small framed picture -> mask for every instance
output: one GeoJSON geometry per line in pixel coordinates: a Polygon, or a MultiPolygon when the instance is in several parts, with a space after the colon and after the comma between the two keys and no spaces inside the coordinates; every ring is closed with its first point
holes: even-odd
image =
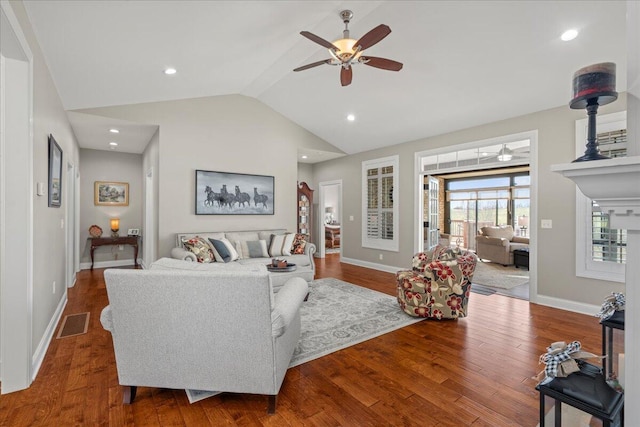
{"type": "Polygon", "coordinates": [[[52,135],[50,134],[48,139],[49,151],[49,178],[48,207],[60,207],[62,198],[62,159],[63,154],[61,149],[52,135]]]}
{"type": "Polygon", "coordinates": [[[128,229],[127,235],[130,236],[139,236],[140,234],[140,230],[138,229],[128,229]]]}
{"type": "Polygon", "coordinates": [[[113,206],[129,206],[129,184],[125,182],[114,182],[96,181],[94,185],[94,205],[113,206]]]}

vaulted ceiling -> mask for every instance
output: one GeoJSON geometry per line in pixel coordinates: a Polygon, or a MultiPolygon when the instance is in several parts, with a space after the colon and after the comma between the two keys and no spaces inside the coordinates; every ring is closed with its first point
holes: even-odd
{"type": "MultiPolygon", "coordinates": [[[[598,62],[616,62],[618,92],[626,89],[625,1],[158,1],[47,1],[24,2],[66,110],[240,93],[255,98],[316,135],[349,154],[418,139],[563,105],[570,101],[572,74],[581,67],[598,62]],[[350,35],[356,39],[379,24],[389,25],[393,33],[367,51],[368,55],[393,59],[404,64],[402,71],[393,72],[360,65],[354,67],[352,85],[341,87],[338,67],[324,65],[300,72],[291,71],[301,65],[329,58],[327,50],[298,34],[304,29],[331,41],[341,37],[343,26],[338,14],[343,8],[354,11],[350,35]],[[576,40],[561,42],[560,35],[570,27],[580,31],[576,40]],[[178,69],[176,74],[168,77],[162,71],[169,66],[178,69]],[[345,119],[348,114],[356,115],[353,123],[345,119]]],[[[72,119],[81,147],[107,149],[106,142],[90,132],[91,125],[81,114],[72,119]]],[[[93,126],[109,127],[109,122],[94,118],[93,126]]],[[[122,151],[141,152],[140,148],[121,147],[122,151]]]]}

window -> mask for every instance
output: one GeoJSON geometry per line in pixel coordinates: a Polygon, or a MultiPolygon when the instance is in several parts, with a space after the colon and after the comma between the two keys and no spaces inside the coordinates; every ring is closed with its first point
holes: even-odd
{"type": "Polygon", "coordinates": [[[399,156],[393,156],[385,158],[362,162],[363,190],[363,219],[362,246],[372,248],[387,250],[398,251],[399,246],[398,231],[398,202],[397,191],[399,156]]]}
{"type": "Polygon", "coordinates": [[[516,235],[528,237],[528,230],[530,214],[530,177],[528,172],[518,172],[479,178],[453,178],[445,181],[447,203],[446,210],[448,217],[448,225],[445,229],[452,237],[455,242],[459,239],[462,247],[475,250],[475,237],[478,231],[484,226],[505,225],[509,224],[513,226],[516,235]]]}
{"type": "MultiPolygon", "coordinates": [[[[602,212],[596,202],[583,195],[580,190],[576,189],[576,276],[619,282],[625,282],[624,265],[626,261],[626,230],[611,229],[609,225],[609,215],[602,212]]],[[[605,155],[612,157],[622,157],[626,156],[627,143],[626,138],[626,112],[597,116],[597,138],[600,150],[605,155]]],[[[576,120],[576,152],[578,156],[584,154],[587,131],[587,119],[576,120]]]]}

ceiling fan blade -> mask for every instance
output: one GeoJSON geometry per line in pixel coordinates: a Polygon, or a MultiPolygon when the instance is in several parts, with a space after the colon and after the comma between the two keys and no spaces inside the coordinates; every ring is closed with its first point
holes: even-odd
{"type": "Polygon", "coordinates": [[[328,60],[323,60],[312,63],[296,68],[293,70],[294,72],[301,71],[318,66],[324,64],[330,64],[331,60],[327,59],[328,60]]]}
{"type": "Polygon", "coordinates": [[[403,67],[402,63],[384,58],[374,57],[361,57],[363,63],[370,66],[386,70],[395,71],[400,71],[403,67]]]}
{"type": "Polygon", "coordinates": [[[347,86],[351,84],[352,80],[352,67],[344,68],[346,67],[341,67],[341,71],[340,75],[341,85],[343,86],[347,86]]]}
{"type": "Polygon", "coordinates": [[[328,49],[330,49],[336,51],[338,50],[338,48],[330,42],[314,34],[307,31],[303,31],[299,33],[305,37],[314,42],[328,49]]]}
{"type": "Polygon", "coordinates": [[[354,45],[354,47],[361,46],[361,50],[364,50],[374,45],[379,42],[384,38],[391,33],[391,29],[387,25],[381,24],[371,30],[359,39],[354,45]]]}

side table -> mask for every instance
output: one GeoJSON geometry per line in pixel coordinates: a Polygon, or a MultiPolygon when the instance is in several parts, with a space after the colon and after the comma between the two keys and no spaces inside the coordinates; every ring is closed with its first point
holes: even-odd
{"type": "Polygon", "coordinates": [[[513,251],[514,259],[515,268],[522,267],[529,269],[529,249],[527,248],[525,249],[516,249],[513,251]]]}
{"type": "Polygon", "coordinates": [[[139,236],[124,236],[120,237],[98,237],[90,238],[91,244],[90,250],[91,262],[91,270],[93,270],[94,262],[94,251],[96,247],[110,245],[108,246],[121,245],[128,245],[133,246],[134,250],[134,263],[135,267],[138,267],[137,259],[138,255],[138,248],[139,236]]]}
{"type": "Polygon", "coordinates": [[[623,427],[623,415],[624,394],[616,391],[608,385],[599,367],[585,362],[580,362],[580,371],[563,378],[556,378],[544,385],[539,385],[535,388],[540,392],[540,427],[545,427],[545,395],[555,399],[555,427],[561,427],[561,404],[565,403],[600,419],[605,427],[623,427]]]}

